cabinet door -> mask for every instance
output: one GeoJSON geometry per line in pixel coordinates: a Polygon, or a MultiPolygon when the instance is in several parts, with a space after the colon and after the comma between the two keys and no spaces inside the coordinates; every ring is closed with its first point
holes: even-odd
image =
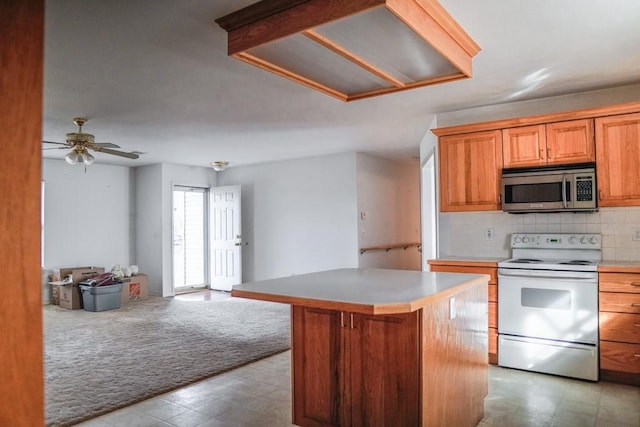
{"type": "Polygon", "coordinates": [[[395,315],[354,315],[351,335],[350,366],[352,395],[351,399],[352,413],[350,426],[418,426],[420,418],[420,371],[419,312],[395,315]]]}
{"type": "Polygon", "coordinates": [[[502,149],[502,137],[500,131],[489,131],[461,135],[445,136],[439,139],[440,210],[444,212],[451,211],[470,211],[499,210],[501,206],[499,200],[501,189],[502,149]]]}
{"type": "Polygon", "coordinates": [[[294,423],[303,426],[319,427],[349,425],[342,420],[349,416],[349,401],[343,374],[345,369],[344,338],[341,325],[344,315],[337,311],[292,306],[292,326],[293,394],[293,415],[294,423]]]}
{"type": "Polygon", "coordinates": [[[529,126],[505,129],[502,131],[503,145],[502,145],[505,168],[545,165],[547,162],[545,125],[535,125],[529,126]]]}
{"type": "Polygon", "coordinates": [[[595,119],[596,152],[597,174],[599,193],[599,206],[635,206],[640,205],[640,154],[640,113],[621,115],[595,119]]]}
{"type": "Polygon", "coordinates": [[[595,145],[593,133],[593,121],[589,119],[552,123],[546,125],[547,152],[547,160],[548,164],[562,164],[591,162],[595,162],[595,145]]]}

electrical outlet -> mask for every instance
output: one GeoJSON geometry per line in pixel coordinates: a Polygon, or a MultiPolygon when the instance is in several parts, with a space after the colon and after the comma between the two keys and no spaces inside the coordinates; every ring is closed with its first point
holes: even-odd
{"type": "Polygon", "coordinates": [[[494,230],[491,228],[487,228],[485,232],[485,240],[487,240],[489,241],[494,239],[494,230]]]}
{"type": "Polygon", "coordinates": [[[632,240],[635,241],[640,241],[640,230],[635,230],[632,235],[632,240]]]}

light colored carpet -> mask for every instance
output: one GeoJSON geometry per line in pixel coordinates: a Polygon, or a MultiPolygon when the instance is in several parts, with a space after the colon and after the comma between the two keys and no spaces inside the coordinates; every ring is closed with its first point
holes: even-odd
{"type": "Polygon", "coordinates": [[[93,312],[81,310],[66,310],[54,305],[44,307],[45,417],[47,426],[67,426],[260,359],[287,350],[290,346],[289,305],[256,301],[238,298],[224,298],[211,301],[199,301],[152,297],[148,300],[132,302],[116,310],[93,312]]]}

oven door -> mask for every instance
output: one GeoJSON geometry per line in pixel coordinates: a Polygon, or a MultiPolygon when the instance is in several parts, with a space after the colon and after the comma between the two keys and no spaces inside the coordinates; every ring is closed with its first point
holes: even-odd
{"type": "Polygon", "coordinates": [[[578,272],[514,269],[500,268],[498,274],[498,333],[533,338],[589,344],[596,344],[598,340],[598,289],[596,272],[578,272]]]}

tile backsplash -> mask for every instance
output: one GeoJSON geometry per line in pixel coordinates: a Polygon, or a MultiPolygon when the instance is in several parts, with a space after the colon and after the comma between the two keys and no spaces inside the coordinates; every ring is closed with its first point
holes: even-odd
{"type": "Polygon", "coordinates": [[[600,208],[600,212],[588,213],[546,213],[512,214],[501,212],[477,212],[443,213],[439,214],[439,252],[441,256],[506,257],[510,256],[509,242],[511,233],[520,232],[543,233],[596,233],[602,235],[602,243],[603,259],[624,261],[633,260],[640,260],[640,240],[633,240],[633,236],[637,230],[640,234],[640,207],[600,208]]]}

